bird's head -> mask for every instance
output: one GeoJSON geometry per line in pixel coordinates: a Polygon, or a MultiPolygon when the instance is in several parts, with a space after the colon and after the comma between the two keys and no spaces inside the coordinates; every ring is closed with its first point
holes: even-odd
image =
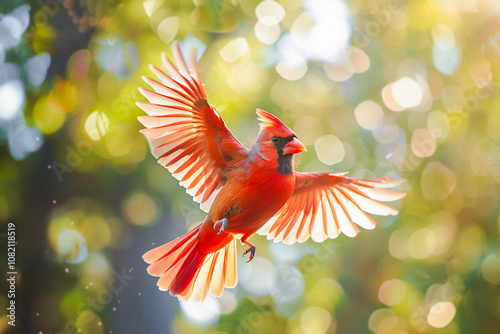
{"type": "Polygon", "coordinates": [[[305,147],[297,138],[294,132],[280,120],[275,116],[261,109],[257,109],[257,113],[260,121],[260,134],[254,146],[254,150],[263,161],[260,162],[270,168],[275,168],[282,174],[287,175],[293,173],[293,155],[307,150],[305,147]]]}

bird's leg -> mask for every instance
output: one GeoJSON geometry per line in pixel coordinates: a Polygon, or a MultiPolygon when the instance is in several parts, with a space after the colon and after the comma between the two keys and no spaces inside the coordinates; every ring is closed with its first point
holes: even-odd
{"type": "Polygon", "coordinates": [[[250,253],[249,259],[245,262],[250,262],[254,257],[256,253],[256,247],[247,241],[242,239],[241,242],[246,245],[250,247],[250,248],[246,250],[243,254],[244,257],[247,253],[250,253]]]}
{"type": "Polygon", "coordinates": [[[218,225],[220,224],[221,226],[217,235],[220,235],[226,228],[228,224],[228,220],[227,218],[223,218],[219,220],[213,225],[214,230],[216,230],[218,225]]]}

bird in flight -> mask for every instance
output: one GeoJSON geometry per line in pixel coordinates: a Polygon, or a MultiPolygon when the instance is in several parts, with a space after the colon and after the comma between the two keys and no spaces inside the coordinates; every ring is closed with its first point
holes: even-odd
{"type": "Polygon", "coordinates": [[[398,214],[397,210],[381,202],[394,201],[404,197],[406,193],[388,190],[401,184],[405,180],[389,181],[385,179],[367,180],[348,178],[345,172],[302,173],[294,171],[294,155],[307,150],[293,131],[275,116],[263,110],[257,109],[261,132],[251,149],[245,148],[232,134],[217,111],[209,102],[199,76],[194,51],[191,55],[188,68],[176,42],[173,51],[176,67],[164,53],[161,60],[169,75],[151,64],[151,69],[160,81],[142,77],[152,90],[138,88],[148,102],[137,102],[137,106],[149,115],[137,118],[146,128],[141,131],[148,140],[153,154],[161,165],[168,169],[207,214],[205,220],[185,234],[144,254],[143,259],[149,264],[148,273],[159,278],[157,286],[182,300],[204,300],[208,293],[219,297],[225,288],[235,287],[237,281],[236,264],[236,240],[247,246],[248,262],[256,255],[256,247],[248,241],[255,232],[287,244],[306,241],[310,237],[317,242],[336,237],[341,233],[353,238],[359,231],[358,226],[372,230],[377,223],[366,213],[386,216],[398,214]]]}

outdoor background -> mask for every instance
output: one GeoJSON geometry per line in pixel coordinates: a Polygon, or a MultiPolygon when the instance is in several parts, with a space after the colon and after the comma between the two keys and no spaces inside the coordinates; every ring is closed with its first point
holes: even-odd
{"type": "MultiPolygon", "coordinates": [[[[210,1],[206,0],[38,0],[34,1],[6,0],[0,1],[0,264],[7,272],[7,222],[15,223],[17,240],[16,332],[21,333],[276,333],[498,333],[500,326],[500,3],[496,0],[279,0],[275,1],[241,0],[210,1]],[[352,239],[343,236],[318,244],[311,241],[290,246],[253,236],[259,255],[247,265],[241,256],[246,247],[238,247],[239,284],[218,298],[209,297],[205,303],[181,302],[156,288],[156,278],[148,276],[141,254],[178,236],[205,218],[203,213],[173,177],[153,158],[136,117],[144,114],[136,105],[142,75],[152,76],[147,64],[160,65],[160,52],[171,54],[171,44],[179,40],[183,52],[198,48],[200,74],[210,100],[238,139],[249,148],[258,134],[257,107],[273,112],[290,126],[309,150],[299,156],[298,171],[350,171],[351,176],[370,178],[387,176],[408,179],[401,189],[409,195],[393,205],[402,210],[397,217],[376,217],[379,226],[352,239]]],[[[6,321],[8,281],[1,279],[0,332],[15,333],[6,321]]]]}

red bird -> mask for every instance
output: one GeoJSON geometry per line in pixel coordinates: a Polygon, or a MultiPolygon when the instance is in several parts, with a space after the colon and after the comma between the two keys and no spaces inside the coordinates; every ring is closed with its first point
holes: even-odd
{"type": "Polygon", "coordinates": [[[214,107],[209,103],[199,76],[194,53],[190,55],[190,72],[183,59],[179,46],[175,43],[174,54],[177,69],[163,53],[162,60],[170,75],[151,65],[151,69],[162,83],[142,77],[155,91],[139,88],[140,92],[151,102],[136,102],[149,115],[138,118],[147,129],[140,130],[149,141],[153,154],[180,182],[208,214],[204,222],[177,239],[149,251],[142,257],[149,264],[148,273],[160,277],[157,284],[161,290],[168,290],[180,299],[204,300],[208,293],[220,297],[224,287],[233,288],[237,282],[236,265],[236,238],[249,247],[243,255],[249,253],[249,262],[255,256],[256,247],[247,240],[256,232],[287,244],[306,241],[310,237],[317,242],[336,237],[342,232],[352,238],[359,232],[356,224],[366,229],[373,229],[376,223],[367,213],[382,215],[396,215],[399,211],[377,201],[391,201],[401,199],[406,194],[377,188],[393,188],[404,181],[362,180],[345,177],[345,173],[300,173],[294,171],[294,155],[306,150],[293,131],[275,116],[257,108],[260,124],[260,134],[250,151],[233,136],[214,107]]]}

